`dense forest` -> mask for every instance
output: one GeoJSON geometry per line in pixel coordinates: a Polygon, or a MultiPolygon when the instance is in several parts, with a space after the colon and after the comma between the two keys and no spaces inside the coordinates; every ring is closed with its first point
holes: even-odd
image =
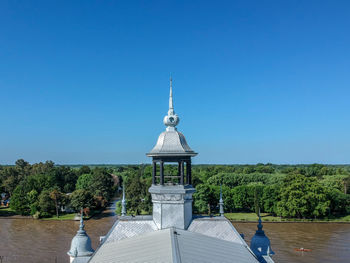
{"type": "MultiPolygon", "coordinates": [[[[255,212],[259,211],[286,218],[330,218],[350,214],[350,166],[313,164],[309,165],[286,165],[259,164],[255,165],[192,165],[193,186],[197,189],[194,195],[194,212],[198,214],[213,214],[218,213],[218,206],[221,184],[225,205],[225,212],[255,212]]],[[[128,166],[116,168],[116,174],[125,178],[126,196],[128,200],[128,209],[131,214],[151,213],[151,198],[147,190],[151,184],[151,166],[128,166]]],[[[165,169],[165,175],[175,175],[177,171],[177,166],[167,165],[165,169]]]]}
{"type": "MultiPolygon", "coordinates": [[[[214,214],[218,212],[218,204],[221,185],[225,204],[225,212],[255,212],[259,211],[286,218],[330,218],[343,215],[350,214],[350,166],[342,165],[323,165],[319,164],[305,165],[286,165],[259,164],[255,165],[192,165],[193,186],[197,189],[194,195],[194,212],[200,214],[214,214]]],[[[103,208],[111,197],[118,194],[118,186],[125,184],[128,211],[129,215],[148,214],[152,213],[151,197],[147,190],[151,184],[151,165],[66,166],[56,165],[50,161],[44,163],[30,164],[21,159],[13,166],[0,166],[0,190],[10,196],[10,207],[18,213],[38,217],[50,216],[59,213],[58,208],[64,205],[70,206],[77,211],[83,208],[89,211],[103,208]]],[[[171,165],[165,165],[165,175],[176,175],[178,167],[171,165]]]]}
{"type": "Polygon", "coordinates": [[[116,188],[110,169],[97,167],[91,169],[87,166],[83,166],[78,169],[65,166],[58,166],[50,161],[31,165],[22,159],[18,159],[15,166],[0,166],[0,193],[6,193],[10,201],[10,208],[19,214],[24,215],[31,215],[36,218],[47,217],[54,215],[59,216],[62,207],[69,207],[76,211],[83,209],[87,215],[94,210],[103,209],[111,197],[115,194],[116,188]]]}

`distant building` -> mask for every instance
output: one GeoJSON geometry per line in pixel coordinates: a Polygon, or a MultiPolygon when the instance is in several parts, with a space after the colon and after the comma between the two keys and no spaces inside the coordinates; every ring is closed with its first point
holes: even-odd
{"type": "Polygon", "coordinates": [[[10,203],[10,197],[8,193],[1,193],[0,206],[3,206],[8,207],[10,203]]]}
{"type": "MultiPolygon", "coordinates": [[[[61,212],[68,213],[73,213],[75,210],[68,204],[61,204],[60,207],[61,212]]],[[[71,196],[72,193],[67,193],[65,194],[68,199],[70,195],[71,196]]],[[[77,220],[79,220],[78,218],[77,220]]]]}
{"type": "MultiPolygon", "coordinates": [[[[124,197],[123,214],[114,224],[106,236],[101,238],[101,244],[90,258],[75,258],[73,262],[109,263],[118,262],[206,262],[231,262],[254,263],[259,262],[259,257],[255,255],[231,223],[224,216],[214,217],[194,217],[192,213],[193,194],[196,190],[192,187],[191,158],[197,155],[188,145],[183,134],[177,131],[176,127],[180,120],[173,107],[172,88],[172,83],[170,80],[170,87],[169,110],[163,121],[167,129],[161,133],[155,146],[147,155],[152,158],[153,171],[152,180],[152,185],[149,190],[152,196],[153,208],[153,216],[138,216],[134,217],[126,216],[126,202],[124,197]],[[178,163],[178,175],[164,175],[164,162],[178,163]],[[159,165],[159,174],[157,174],[157,165],[159,165]]],[[[220,211],[223,216],[223,200],[221,195],[220,202],[220,211]]],[[[264,259],[273,262],[268,254],[264,259]]]]}

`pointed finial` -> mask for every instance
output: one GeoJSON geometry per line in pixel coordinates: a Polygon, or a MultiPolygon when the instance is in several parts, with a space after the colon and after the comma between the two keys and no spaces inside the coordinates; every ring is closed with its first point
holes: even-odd
{"type": "Polygon", "coordinates": [[[179,118],[177,114],[175,114],[173,102],[172,83],[172,77],[170,74],[170,85],[169,104],[169,108],[167,116],[165,116],[163,121],[166,126],[167,126],[167,130],[176,130],[175,126],[179,123],[179,118]]]}
{"type": "Polygon", "coordinates": [[[259,217],[258,221],[258,225],[257,226],[258,228],[257,233],[258,231],[263,232],[262,228],[263,228],[261,217],[260,210],[260,209],[259,207],[258,213],[258,217],[259,217]]]}
{"type": "Polygon", "coordinates": [[[83,209],[81,209],[80,217],[80,221],[79,228],[77,232],[77,235],[86,235],[86,232],[84,228],[85,227],[83,217],[83,209]]]}
{"type": "Polygon", "coordinates": [[[170,87],[169,102],[169,108],[168,115],[174,115],[175,112],[174,111],[173,103],[172,88],[172,77],[170,74],[170,87]]]}
{"type": "Polygon", "coordinates": [[[83,220],[83,211],[81,208],[81,215],[79,228],[80,230],[84,230],[84,225],[85,227],[83,220]]]}
{"type": "Polygon", "coordinates": [[[222,185],[220,185],[220,198],[219,203],[220,209],[219,207],[220,211],[218,212],[220,212],[220,216],[223,217],[224,217],[224,202],[222,196],[222,185]]]}
{"type": "Polygon", "coordinates": [[[122,207],[121,216],[126,216],[126,206],[125,191],[125,186],[123,182],[123,194],[122,203],[122,207]]]}

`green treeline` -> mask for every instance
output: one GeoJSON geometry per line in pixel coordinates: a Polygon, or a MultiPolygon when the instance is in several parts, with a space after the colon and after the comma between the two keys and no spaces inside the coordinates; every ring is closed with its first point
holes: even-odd
{"type": "MultiPolygon", "coordinates": [[[[256,212],[260,210],[275,216],[290,218],[316,218],[333,217],[350,214],[350,197],[349,193],[350,181],[350,166],[336,166],[316,164],[310,165],[286,165],[258,164],[256,165],[193,165],[192,170],[193,184],[197,190],[194,196],[194,212],[200,214],[212,214],[218,212],[220,185],[222,185],[225,208],[225,212],[256,212]]],[[[148,189],[151,184],[151,166],[126,166],[117,168],[115,173],[125,178],[126,196],[128,200],[128,211],[132,214],[151,213],[151,199],[148,189]]],[[[168,164],[165,168],[165,175],[176,175],[177,167],[168,164]]]]}
{"type": "MultiPolygon", "coordinates": [[[[218,212],[220,185],[222,185],[225,208],[225,212],[255,212],[259,211],[286,218],[330,218],[350,214],[350,166],[342,165],[323,165],[319,164],[305,165],[286,165],[259,164],[255,165],[192,165],[193,186],[197,189],[194,195],[194,212],[198,214],[213,214],[218,212]]],[[[103,208],[111,197],[117,193],[117,185],[113,186],[112,175],[119,180],[119,185],[125,184],[128,213],[135,215],[152,213],[152,203],[148,189],[151,185],[152,169],[150,165],[115,165],[90,167],[86,166],[56,166],[51,161],[31,165],[22,160],[18,160],[15,166],[0,166],[0,180],[1,192],[7,192],[11,197],[10,207],[18,213],[42,217],[58,214],[57,208],[63,205],[79,210],[83,207],[91,210],[103,208]]],[[[165,175],[176,175],[178,170],[176,165],[165,165],[165,175]]]]}
{"type": "Polygon", "coordinates": [[[115,190],[114,182],[111,174],[112,170],[98,167],[91,169],[87,166],[83,166],[78,169],[74,169],[66,166],[57,166],[51,161],[31,165],[22,159],[16,161],[15,166],[0,166],[0,189],[1,193],[7,193],[10,200],[10,208],[19,214],[24,215],[31,215],[36,218],[47,217],[54,215],[58,217],[61,212],[61,208],[76,211],[83,209],[87,215],[93,210],[97,210],[103,208],[114,194],[115,190]]]}

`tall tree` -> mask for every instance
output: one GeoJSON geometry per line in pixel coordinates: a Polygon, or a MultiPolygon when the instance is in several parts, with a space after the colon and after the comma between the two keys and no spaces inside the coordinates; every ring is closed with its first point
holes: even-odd
{"type": "Polygon", "coordinates": [[[80,211],[81,209],[88,208],[92,208],[92,207],[94,200],[93,196],[89,191],[82,189],[78,189],[73,192],[70,197],[70,203],[73,208],[77,211],[80,211]]]}
{"type": "Polygon", "coordinates": [[[217,206],[218,200],[218,199],[215,193],[215,190],[213,186],[208,184],[198,184],[196,187],[196,191],[193,195],[194,201],[194,205],[195,211],[196,211],[200,213],[206,213],[211,214],[213,209],[217,206]]]}
{"type": "Polygon", "coordinates": [[[59,204],[62,198],[63,194],[56,188],[55,188],[51,190],[50,194],[50,198],[54,201],[56,210],[56,216],[58,219],[59,215],[59,204]]]}
{"type": "Polygon", "coordinates": [[[327,192],[326,188],[319,183],[315,177],[309,177],[302,175],[289,175],[285,180],[280,192],[280,200],[277,205],[277,209],[279,214],[284,217],[296,217],[300,218],[321,217],[325,215],[329,207],[330,203],[327,197],[327,192]]]}

